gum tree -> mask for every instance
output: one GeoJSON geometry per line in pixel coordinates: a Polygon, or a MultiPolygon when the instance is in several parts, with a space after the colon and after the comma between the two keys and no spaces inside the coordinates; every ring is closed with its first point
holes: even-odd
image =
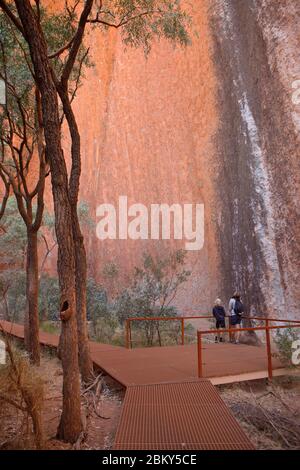
{"type": "MultiPolygon", "coordinates": [[[[81,168],[80,135],[68,94],[69,82],[88,25],[99,26],[103,31],[109,28],[120,29],[125,44],[143,48],[149,53],[152,40],[156,37],[163,37],[184,45],[188,43],[188,35],[187,31],[188,17],[181,8],[179,0],[133,0],[99,1],[93,0],[66,2],[70,15],[70,22],[74,28],[74,34],[56,51],[50,50],[41,21],[41,1],[17,0],[13,2],[0,0],[0,6],[15,27],[23,36],[28,45],[36,83],[41,95],[42,111],[46,148],[46,158],[50,165],[58,250],[58,271],[61,294],[60,305],[60,314],[62,322],[62,363],[64,376],[63,385],[63,410],[58,432],[60,438],[73,442],[77,439],[82,429],[80,413],[80,389],[78,367],[78,335],[77,328],[84,323],[85,329],[86,299],[86,263],[83,238],[78,226],[76,206],[78,197],[81,168]],[[72,159],[72,168],[69,176],[62,148],[58,95],[62,101],[72,141],[71,155],[72,159]],[[60,56],[64,57],[64,67],[59,75],[54,71],[53,60],[60,56]],[[83,309],[79,312],[79,284],[81,293],[83,309]]],[[[85,332],[79,331],[79,348],[83,348],[81,336],[87,337],[85,332]]]]}
{"type": "MultiPolygon", "coordinates": [[[[40,362],[38,297],[39,282],[38,233],[43,220],[45,180],[49,170],[49,165],[46,161],[41,97],[35,82],[29,54],[26,49],[26,44],[21,34],[12,27],[6,16],[1,13],[0,18],[0,77],[6,85],[6,103],[0,116],[0,172],[7,191],[11,187],[16,199],[19,212],[26,227],[27,233],[26,278],[27,306],[25,320],[25,345],[31,359],[37,366],[40,362]]],[[[41,14],[41,21],[46,32],[48,43],[55,47],[66,38],[66,32],[69,26],[69,16],[62,17],[54,14],[48,15],[44,10],[41,14]]],[[[86,59],[87,51],[78,53],[78,59],[75,65],[71,83],[74,88],[71,98],[72,100],[80,83],[83,66],[89,65],[86,59]]],[[[59,71],[62,66],[62,62],[59,58],[54,62],[55,70],[59,71]]],[[[5,196],[2,205],[6,203],[7,197],[5,196]]],[[[61,123],[64,116],[62,112],[61,123]]]]}
{"type": "Polygon", "coordinates": [[[16,50],[12,47],[14,38],[9,35],[5,17],[1,14],[0,59],[0,78],[6,83],[6,103],[0,118],[0,170],[11,187],[16,199],[18,209],[26,226],[27,234],[26,277],[26,289],[27,305],[25,321],[25,345],[30,355],[31,360],[38,366],[40,362],[39,328],[38,305],[38,231],[42,222],[44,203],[44,190],[47,171],[44,148],[40,99],[40,95],[31,78],[27,64],[22,59],[21,48],[16,50]],[[30,187],[28,177],[35,154],[37,154],[39,170],[36,180],[30,187]],[[33,209],[36,203],[36,210],[33,209]]]}

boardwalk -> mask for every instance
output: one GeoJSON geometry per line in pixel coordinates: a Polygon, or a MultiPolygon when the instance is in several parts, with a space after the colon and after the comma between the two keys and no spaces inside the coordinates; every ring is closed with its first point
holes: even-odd
{"type": "MultiPolygon", "coordinates": [[[[197,345],[144,348],[138,348],[130,350],[123,348],[94,342],[90,342],[91,357],[96,366],[101,369],[126,388],[132,385],[146,385],[160,383],[197,380],[197,345]]],[[[257,378],[267,377],[267,358],[265,348],[261,347],[223,343],[216,344],[210,343],[203,346],[204,377],[211,379],[214,384],[257,378]]],[[[41,344],[57,347],[58,343],[58,336],[51,334],[40,332],[40,340],[41,344]]],[[[23,338],[23,326],[9,323],[1,322],[6,331],[18,337],[23,338]]],[[[284,372],[278,359],[273,358],[274,376],[284,372]]]]}
{"type": "Polygon", "coordinates": [[[127,390],[120,422],[115,440],[114,449],[121,450],[250,450],[254,447],[231,414],[213,385],[207,379],[196,382],[191,382],[129,387],[127,390]]]}
{"type": "MultiPolygon", "coordinates": [[[[146,384],[165,383],[169,382],[197,380],[197,345],[188,345],[186,346],[179,346],[144,348],[139,348],[131,350],[124,349],[102,352],[101,357],[101,367],[110,375],[125,386],[146,384]]],[[[214,379],[214,383],[222,383],[226,382],[226,377],[230,382],[230,377],[245,376],[255,378],[256,374],[267,378],[267,360],[265,348],[252,346],[218,343],[220,344],[206,344],[203,349],[204,377],[214,379]]],[[[281,364],[275,358],[272,365],[280,370],[281,364]]]]}
{"type": "MultiPolygon", "coordinates": [[[[148,450],[171,449],[207,449],[252,449],[253,446],[222,400],[212,383],[216,384],[263,377],[267,377],[266,350],[262,347],[227,344],[204,344],[203,349],[204,374],[206,379],[198,379],[197,374],[197,345],[127,349],[120,347],[90,342],[91,354],[94,364],[126,388],[126,393],[115,443],[115,449],[144,449],[148,450]]],[[[4,330],[12,335],[20,338],[24,337],[23,326],[4,322],[0,322],[4,330]]],[[[40,343],[57,348],[59,336],[40,332],[40,343]]],[[[274,375],[284,372],[279,361],[273,358],[274,375]]]]}

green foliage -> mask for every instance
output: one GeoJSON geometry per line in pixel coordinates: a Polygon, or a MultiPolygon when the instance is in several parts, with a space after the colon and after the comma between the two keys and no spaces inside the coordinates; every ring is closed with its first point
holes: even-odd
{"type": "Polygon", "coordinates": [[[87,314],[88,320],[91,320],[94,324],[98,318],[105,317],[108,313],[109,308],[107,294],[103,287],[97,284],[95,280],[89,277],[87,284],[87,314]]]}
{"type": "MultiPolygon", "coordinates": [[[[90,214],[90,207],[88,203],[84,201],[79,201],[77,210],[78,212],[79,223],[83,229],[89,229],[94,227],[94,222],[90,214]]],[[[44,210],[43,219],[43,226],[47,233],[50,234],[53,241],[56,241],[55,224],[55,218],[54,213],[47,211],[49,210],[44,210]]]]}
{"type": "Polygon", "coordinates": [[[102,272],[103,276],[108,278],[110,279],[114,279],[118,277],[119,273],[119,268],[115,263],[111,262],[106,264],[105,265],[102,272]]]}
{"type": "Polygon", "coordinates": [[[172,316],[174,313],[174,308],[170,306],[176,295],[179,287],[188,280],[191,272],[185,269],[185,261],[186,251],[180,250],[165,256],[155,257],[149,254],[144,254],[142,268],[135,268],[133,284],[130,288],[123,291],[117,300],[116,307],[117,314],[121,321],[130,316],[153,316],[172,316]]]}
{"type": "MultiPolygon", "coordinates": [[[[26,307],[26,278],[24,270],[27,247],[27,234],[26,227],[22,218],[19,213],[15,197],[11,196],[8,200],[5,213],[1,221],[0,244],[1,262],[8,266],[0,274],[0,301],[3,305],[2,310],[9,308],[9,317],[19,319],[23,317],[26,307]],[[4,305],[7,299],[8,306],[4,305]]],[[[46,318],[50,320],[58,320],[59,302],[59,287],[57,278],[46,275],[42,275],[40,280],[39,299],[39,308],[41,319],[46,318]]],[[[46,232],[51,234],[55,241],[55,222],[53,213],[45,212],[43,219],[42,231],[40,231],[39,242],[41,242],[41,233],[46,232]]],[[[88,204],[81,202],[79,205],[79,217],[80,221],[83,226],[91,226],[92,223],[89,214],[89,209],[88,204]]],[[[89,305],[93,303],[95,310],[102,307],[96,306],[98,293],[96,289],[97,296],[93,295],[89,305]]],[[[7,311],[4,315],[8,315],[7,311]]]]}
{"type": "Polygon", "coordinates": [[[5,313],[8,318],[12,321],[17,321],[23,319],[26,306],[26,276],[25,272],[19,269],[15,269],[11,268],[1,272],[0,275],[0,300],[2,304],[2,309],[4,306],[6,311],[5,313]]]}
{"type": "MultiPolygon", "coordinates": [[[[4,13],[0,9],[0,78],[5,82],[7,96],[6,105],[0,115],[0,134],[2,146],[0,153],[0,157],[11,170],[18,164],[13,162],[10,145],[18,141],[26,140],[26,148],[22,147],[22,154],[24,173],[29,172],[29,163],[37,143],[38,127],[36,107],[35,81],[33,73],[33,68],[29,51],[28,45],[21,33],[17,30],[4,13]]],[[[65,9],[58,14],[41,7],[41,25],[45,35],[49,51],[57,51],[74,36],[77,26],[74,16],[70,15],[65,4],[65,9]]],[[[71,102],[75,97],[77,91],[80,87],[87,67],[94,66],[89,59],[86,47],[82,43],[69,80],[69,91],[71,102]]],[[[62,54],[55,57],[52,61],[52,67],[59,78],[67,59],[67,54],[62,54]]],[[[13,4],[10,8],[16,13],[13,4]]]]}
{"type": "Polygon", "coordinates": [[[104,318],[97,318],[95,322],[91,325],[93,326],[92,335],[93,339],[101,343],[108,343],[113,344],[120,343],[119,339],[123,340],[123,335],[121,331],[119,331],[119,335],[116,335],[116,332],[118,332],[119,326],[117,319],[113,316],[108,316],[104,318]]]}
{"type": "MultiPolygon", "coordinates": [[[[31,72],[32,68],[30,55],[27,43],[21,34],[12,24],[1,10],[0,15],[0,42],[4,44],[9,82],[13,83],[16,88],[19,96],[23,96],[31,90],[34,84],[34,80],[31,72]]],[[[66,5],[64,9],[56,13],[51,10],[41,7],[41,24],[48,46],[49,52],[54,53],[73,38],[77,27],[77,17],[76,13],[70,14],[66,5]]],[[[94,66],[88,57],[86,48],[83,43],[80,48],[79,53],[71,78],[71,82],[80,82],[84,75],[84,68],[94,66]],[[80,70],[82,63],[84,67],[80,70]]],[[[58,77],[59,77],[67,58],[65,53],[55,57],[52,61],[52,65],[58,77]]],[[[2,67],[3,65],[3,56],[2,58],[2,67]]]]}
{"type": "Polygon", "coordinates": [[[88,202],[84,201],[79,201],[77,209],[78,217],[81,227],[84,228],[90,229],[94,228],[95,224],[94,220],[91,218],[90,211],[90,207],[88,202]]]}
{"type": "Polygon", "coordinates": [[[60,333],[60,329],[58,325],[52,322],[44,321],[43,320],[40,324],[40,328],[46,333],[59,335],[58,334],[60,333]]]}
{"type": "MultiPolygon", "coordinates": [[[[17,124],[21,124],[21,116],[15,96],[16,95],[21,99],[28,108],[32,106],[30,93],[33,87],[33,78],[29,67],[24,57],[24,53],[29,57],[26,43],[18,32],[7,18],[5,14],[0,9],[0,77],[7,83],[7,106],[10,110],[12,120],[17,124]]],[[[2,119],[0,123],[2,125],[6,113],[1,113],[2,119]]],[[[34,119],[32,113],[29,117],[32,125],[34,119]]]]}
{"type": "Polygon", "coordinates": [[[1,221],[0,246],[1,262],[13,266],[19,266],[23,267],[27,244],[27,234],[26,227],[19,213],[15,197],[11,196],[8,200],[5,213],[1,221]]]}
{"type": "MultiPolygon", "coordinates": [[[[127,317],[177,317],[177,311],[175,307],[171,305],[175,298],[180,286],[186,282],[191,274],[191,272],[185,269],[185,261],[186,251],[180,250],[165,256],[155,257],[149,254],[144,255],[142,268],[136,268],[133,283],[131,287],[124,290],[116,300],[114,307],[117,317],[122,324],[127,317]]],[[[134,324],[135,327],[143,331],[148,345],[152,345],[156,333],[161,344],[161,333],[169,329],[176,332],[178,327],[178,322],[167,321],[166,323],[153,321],[139,321],[134,324]]]]}
{"type": "MultiPolygon", "coordinates": [[[[72,10],[67,7],[67,1],[65,4],[65,8],[57,13],[50,12],[44,8],[42,10],[41,23],[43,31],[44,32],[50,53],[54,53],[60,49],[64,45],[69,43],[74,36],[77,28],[78,21],[78,17],[76,13],[76,9],[72,10]]],[[[69,91],[71,95],[76,92],[75,88],[79,89],[85,76],[85,69],[95,66],[88,56],[88,50],[82,42],[79,51],[78,56],[72,71],[70,78],[70,86],[69,91]]],[[[68,56],[67,54],[61,54],[52,59],[52,61],[57,77],[60,77],[68,56]]]]}
{"type": "Polygon", "coordinates": [[[120,329],[119,322],[114,311],[113,304],[109,304],[107,293],[101,285],[97,284],[95,280],[89,277],[87,285],[87,319],[91,322],[90,333],[92,339],[102,343],[119,344],[121,339],[123,342],[123,335],[120,329]]]}
{"type": "Polygon", "coordinates": [[[54,213],[50,213],[47,209],[45,211],[44,209],[43,220],[43,224],[49,231],[54,232],[55,230],[55,218],[54,213]]]}
{"type": "Polygon", "coordinates": [[[98,21],[104,29],[108,29],[111,25],[120,27],[123,41],[125,45],[136,47],[142,47],[146,53],[150,53],[151,44],[155,38],[165,38],[175,44],[184,45],[188,45],[190,41],[188,30],[191,20],[187,12],[182,9],[180,0],[118,0],[114,1],[108,0],[104,1],[101,10],[98,9],[98,21]]]}
{"type": "Polygon", "coordinates": [[[292,343],[300,339],[299,333],[298,329],[290,327],[292,328],[277,329],[275,334],[274,339],[278,352],[279,357],[282,361],[285,364],[292,367],[293,366],[291,360],[293,351],[292,348],[292,343]]]}
{"type": "MultiPolygon", "coordinates": [[[[15,267],[15,268],[24,266],[27,247],[27,231],[26,226],[19,212],[16,200],[14,196],[10,196],[8,200],[5,212],[1,220],[0,237],[0,250],[2,263],[15,267]]],[[[54,215],[49,213],[45,213],[43,219],[43,228],[54,232],[54,215]]],[[[33,209],[33,217],[35,217],[36,207],[34,204],[33,209]]]]}
{"type": "Polygon", "coordinates": [[[51,277],[47,275],[43,275],[40,281],[39,292],[39,310],[41,319],[45,319],[53,321],[59,320],[58,314],[59,312],[59,305],[60,293],[58,279],[55,277],[51,277]]]}

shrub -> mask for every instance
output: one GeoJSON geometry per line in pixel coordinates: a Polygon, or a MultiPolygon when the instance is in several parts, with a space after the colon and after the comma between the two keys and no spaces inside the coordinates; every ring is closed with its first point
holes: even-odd
{"type": "MultiPolygon", "coordinates": [[[[7,351],[7,363],[0,366],[0,401],[13,409],[16,413],[21,412],[23,417],[19,432],[20,440],[32,435],[34,439],[35,447],[40,450],[43,446],[43,438],[42,411],[44,399],[43,381],[34,367],[30,363],[28,358],[25,354],[13,347],[9,339],[4,335],[7,351]],[[28,425],[31,421],[31,426],[28,425]]],[[[0,406],[0,420],[2,420],[1,415],[4,406],[0,406]]],[[[9,440],[4,444],[8,445],[9,440]]],[[[15,441],[16,436],[12,437],[15,441]]]]}
{"type": "Polygon", "coordinates": [[[294,367],[291,361],[293,349],[292,351],[292,343],[300,339],[299,333],[296,329],[290,328],[280,329],[276,330],[276,333],[274,337],[274,341],[277,347],[279,357],[284,364],[289,366],[294,367]]]}

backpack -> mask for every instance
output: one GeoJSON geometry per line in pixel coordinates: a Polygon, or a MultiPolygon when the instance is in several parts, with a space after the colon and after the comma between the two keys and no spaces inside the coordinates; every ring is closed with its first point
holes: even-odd
{"type": "Polygon", "coordinates": [[[243,313],[244,313],[244,307],[241,301],[236,299],[235,302],[234,310],[235,314],[240,315],[243,313]]]}

